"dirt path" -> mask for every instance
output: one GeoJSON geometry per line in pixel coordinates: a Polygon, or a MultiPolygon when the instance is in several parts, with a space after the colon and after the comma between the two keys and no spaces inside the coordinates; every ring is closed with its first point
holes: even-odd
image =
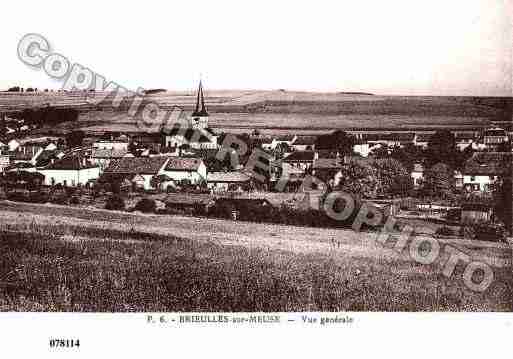
{"type": "MultiPolygon", "coordinates": [[[[162,215],[151,215],[109,211],[96,209],[75,208],[67,206],[30,204],[5,201],[0,201],[0,224],[29,224],[33,222],[44,225],[67,225],[98,228],[109,230],[136,231],[166,235],[222,245],[233,245],[264,249],[287,251],[297,253],[317,253],[332,254],[345,258],[360,257],[391,260],[408,260],[408,250],[400,254],[390,248],[386,248],[375,240],[377,234],[341,229],[328,229],[256,223],[205,218],[162,215]]],[[[496,267],[511,266],[511,249],[506,245],[497,245],[485,242],[480,245],[479,241],[468,243],[457,240],[439,240],[441,244],[450,244],[467,253],[475,260],[482,260],[496,267]]]]}

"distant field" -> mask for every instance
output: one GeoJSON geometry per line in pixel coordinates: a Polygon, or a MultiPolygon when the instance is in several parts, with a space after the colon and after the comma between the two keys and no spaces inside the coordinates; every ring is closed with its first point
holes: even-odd
{"type": "MultiPolygon", "coordinates": [[[[249,131],[256,128],[269,131],[324,131],[336,129],[366,128],[370,129],[389,128],[410,130],[424,128],[452,128],[471,129],[489,126],[491,121],[513,121],[513,98],[436,97],[380,96],[357,94],[294,92],[284,91],[224,90],[224,91],[206,91],[206,102],[211,116],[210,127],[234,132],[249,131]]],[[[74,107],[80,110],[79,123],[61,125],[56,130],[66,130],[78,127],[91,132],[100,132],[108,130],[121,131],[146,131],[135,125],[134,120],[128,117],[126,111],[112,111],[108,102],[99,106],[90,106],[84,93],[49,93],[27,94],[0,93],[0,111],[7,111],[49,104],[62,107],[74,107]]],[[[195,99],[194,91],[187,92],[166,92],[146,96],[146,100],[156,102],[164,109],[170,109],[177,105],[187,112],[192,111],[195,99]]]]}

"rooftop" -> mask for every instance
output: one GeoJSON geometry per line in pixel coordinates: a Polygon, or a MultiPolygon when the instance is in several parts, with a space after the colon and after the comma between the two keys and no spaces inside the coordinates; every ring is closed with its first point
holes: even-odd
{"type": "Polygon", "coordinates": [[[288,156],[283,159],[283,162],[313,162],[315,157],[315,152],[313,151],[297,151],[292,153],[288,156]]]}
{"type": "Polygon", "coordinates": [[[165,165],[169,158],[167,157],[136,157],[134,158],[122,158],[113,160],[105,171],[105,173],[118,174],[157,174],[161,168],[165,165]]]}
{"type": "Polygon", "coordinates": [[[202,159],[197,158],[177,157],[171,157],[165,168],[165,171],[197,171],[200,166],[203,162],[202,159]]]}
{"type": "Polygon", "coordinates": [[[250,180],[250,176],[240,172],[212,172],[207,174],[207,182],[235,182],[233,183],[242,182],[246,182],[250,180]]]}

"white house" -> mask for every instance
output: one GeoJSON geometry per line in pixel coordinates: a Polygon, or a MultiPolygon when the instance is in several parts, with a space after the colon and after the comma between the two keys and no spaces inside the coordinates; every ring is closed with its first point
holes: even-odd
{"type": "Polygon", "coordinates": [[[241,191],[249,184],[251,177],[241,172],[213,172],[207,174],[207,184],[208,188],[217,191],[228,191],[230,190],[241,191]]]}
{"type": "Polygon", "coordinates": [[[168,161],[163,169],[159,173],[167,176],[176,182],[187,180],[192,184],[198,184],[207,180],[207,169],[202,159],[197,158],[177,157],[167,157],[168,161]]]}
{"type": "Polygon", "coordinates": [[[421,163],[415,163],[413,169],[411,173],[411,177],[413,181],[413,183],[415,187],[419,187],[422,183],[423,179],[424,169],[421,163]]]}
{"type": "Polygon", "coordinates": [[[10,164],[10,157],[7,155],[0,155],[0,172],[3,172],[10,164]]]}
{"type": "Polygon", "coordinates": [[[469,191],[491,191],[493,186],[500,177],[505,176],[511,176],[511,172],[513,157],[513,153],[485,152],[477,152],[466,163],[463,173],[463,186],[469,191]]]}
{"type": "Polygon", "coordinates": [[[20,142],[18,140],[14,139],[13,139],[8,142],[9,151],[14,151],[20,146],[20,142]]]}
{"type": "Polygon", "coordinates": [[[78,157],[72,156],[74,157],[65,157],[58,161],[46,167],[37,169],[38,172],[45,176],[44,185],[53,185],[60,184],[64,186],[69,186],[74,187],[80,185],[86,185],[91,180],[97,179],[100,175],[100,168],[91,163],[85,158],[78,157]]]}
{"type": "Polygon", "coordinates": [[[99,140],[93,143],[93,148],[99,150],[107,150],[120,151],[124,151],[128,152],[128,140],[120,139],[116,139],[114,140],[99,140]]]}

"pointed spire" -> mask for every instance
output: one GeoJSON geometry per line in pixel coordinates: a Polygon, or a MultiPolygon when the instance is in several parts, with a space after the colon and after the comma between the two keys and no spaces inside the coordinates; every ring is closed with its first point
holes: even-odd
{"type": "Polygon", "coordinates": [[[200,80],[199,86],[197,94],[196,105],[195,110],[192,115],[194,117],[201,117],[208,116],[208,112],[206,110],[204,97],[203,90],[202,81],[200,80]],[[201,104],[201,109],[200,107],[201,104]]]}

